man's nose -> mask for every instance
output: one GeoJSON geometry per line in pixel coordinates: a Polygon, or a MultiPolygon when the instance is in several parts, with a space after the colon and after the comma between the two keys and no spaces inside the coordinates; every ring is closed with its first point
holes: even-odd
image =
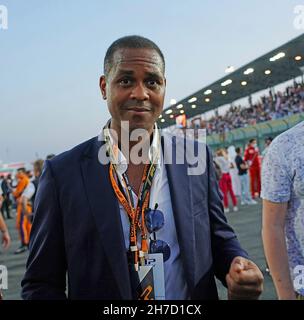
{"type": "Polygon", "coordinates": [[[142,83],[138,83],[133,89],[131,93],[131,99],[135,99],[141,101],[149,99],[149,96],[147,88],[142,83]]]}

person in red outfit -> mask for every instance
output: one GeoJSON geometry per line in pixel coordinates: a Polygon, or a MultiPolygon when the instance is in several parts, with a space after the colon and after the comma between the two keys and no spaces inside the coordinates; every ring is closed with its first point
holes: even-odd
{"type": "Polygon", "coordinates": [[[249,142],[248,146],[245,151],[244,158],[244,160],[248,163],[249,167],[250,178],[250,182],[252,198],[253,198],[260,195],[261,189],[261,182],[260,171],[261,171],[259,150],[257,146],[257,140],[252,138],[249,142]]]}

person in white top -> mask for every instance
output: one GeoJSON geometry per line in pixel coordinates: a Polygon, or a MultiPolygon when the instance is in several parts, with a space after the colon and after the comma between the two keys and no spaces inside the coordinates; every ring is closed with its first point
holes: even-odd
{"type": "Polygon", "coordinates": [[[241,183],[240,178],[238,174],[238,170],[236,165],[235,160],[237,154],[236,151],[235,146],[231,145],[232,146],[229,146],[227,150],[228,154],[228,158],[230,162],[234,166],[230,167],[229,172],[231,177],[232,183],[232,188],[234,192],[235,196],[241,196],[241,183]]]}
{"type": "Polygon", "coordinates": [[[237,199],[233,190],[232,185],[231,177],[229,171],[233,166],[233,164],[229,161],[228,156],[228,155],[225,149],[221,149],[216,152],[216,156],[214,160],[219,167],[220,167],[221,173],[221,177],[219,181],[219,186],[223,194],[224,212],[227,213],[229,212],[229,206],[228,193],[230,194],[233,205],[233,211],[238,211],[237,203],[237,199]]]}

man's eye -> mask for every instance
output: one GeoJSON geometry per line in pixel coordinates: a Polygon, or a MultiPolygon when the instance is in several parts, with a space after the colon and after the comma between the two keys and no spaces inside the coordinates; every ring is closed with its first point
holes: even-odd
{"type": "Polygon", "coordinates": [[[131,80],[129,79],[123,79],[119,81],[120,84],[124,86],[130,85],[131,84],[131,80]]]}
{"type": "Polygon", "coordinates": [[[158,85],[159,84],[158,81],[154,80],[150,80],[147,82],[149,86],[154,87],[158,85]]]}

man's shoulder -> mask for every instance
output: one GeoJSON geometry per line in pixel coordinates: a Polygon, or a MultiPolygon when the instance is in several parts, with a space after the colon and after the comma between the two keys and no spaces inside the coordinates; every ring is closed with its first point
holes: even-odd
{"type": "Polygon", "coordinates": [[[186,135],[182,134],[176,134],[173,132],[162,131],[161,134],[162,138],[167,142],[171,142],[175,144],[180,146],[182,145],[183,146],[188,143],[191,144],[193,144],[197,146],[202,146],[206,148],[208,148],[208,146],[204,137],[201,140],[195,139],[186,135]]]}
{"type": "Polygon", "coordinates": [[[285,144],[296,143],[303,139],[304,133],[304,120],[293,127],[282,133],[275,138],[271,144],[280,144],[284,145],[285,144]]]}
{"type": "Polygon", "coordinates": [[[296,154],[295,153],[299,155],[304,153],[304,120],[302,122],[282,133],[275,138],[270,145],[267,151],[267,155],[269,153],[276,152],[287,158],[292,157],[296,154]]]}
{"type": "Polygon", "coordinates": [[[195,175],[200,176],[209,170],[210,165],[213,166],[212,158],[212,154],[210,149],[205,142],[204,139],[200,140],[194,139],[185,135],[178,135],[170,133],[162,133],[164,160],[167,165],[174,164],[185,165],[188,169],[188,175],[195,175]]]}

